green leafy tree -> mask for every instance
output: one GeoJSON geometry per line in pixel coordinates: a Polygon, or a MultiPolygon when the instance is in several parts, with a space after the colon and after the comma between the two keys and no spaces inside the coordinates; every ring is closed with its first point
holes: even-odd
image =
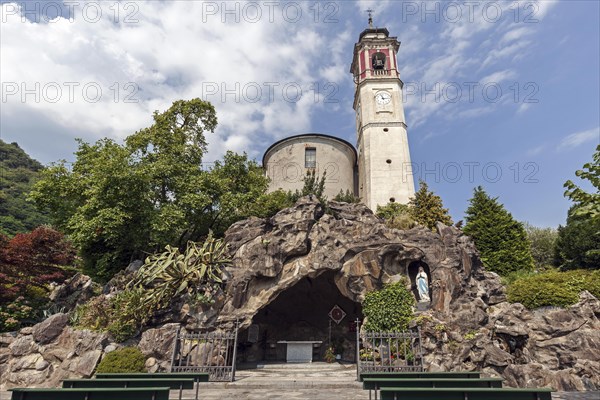
{"type": "Polygon", "coordinates": [[[250,216],[254,216],[262,218],[269,218],[273,216],[282,209],[290,207],[294,205],[291,195],[289,193],[280,189],[269,193],[266,193],[258,197],[258,199],[251,205],[250,216]]]}
{"type": "Polygon", "coordinates": [[[410,321],[413,317],[413,307],[415,300],[413,295],[406,287],[406,282],[401,281],[396,283],[388,284],[379,290],[368,292],[362,305],[364,314],[367,319],[365,326],[366,331],[371,332],[397,332],[406,330],[410,321]]]}
{"type": "Polygon", "coordinates": [[[228,151],[222,161],[216,161],[213,168],[202,175],[198,183],[198,187],[209,200],[199,217],[193,231],[182,239],[189,240],[199,240],[198,232],[204,237],[210,230],[220,237],[231,224],[239,220],[255,215],[260,212],[268,213],[268,210],[261,210],[257,202],[272,200],[278,195],[264,197],[268,187],[268,179],[265,175],[263,170],[255,161],[249,160],[245,153],[241,155],[228,151]]]}
{"type": "Polygon", "coordinates": [[[530,243],[531,252],[534,262],[536,270],[543,270],[549,268],[554,264],[555,254],[555,246],[558,235],[558,231],[553,228],[538,228],[527,223],[523,225],[530,243]]]}
{"type": "Polygon", "coordinates": [[[568,213],[566,226],[558,227],[558,238],[556,242],[555,255],[556,264],[563,269],[591,268],[596,269],[600,268],[600,145],[598,145],[593,156],[593,161],[584,165],[582,170],[576,171],[576,175],[582,179],[589,181],[595,190],[595,193],[589,193],[579,187],[569,180],[564,185],[567,189],[565,193],[574,203],[568,213]]]}
{"type": "Polygon", "coordinates": [[[231,223],[251,215],[253,203],[266,192],[268,181],[260,167],[246,156],[229,152],[209,170],[202,170],[201,165],[206,149],[204,133],[214,131],[217,121],[214,108],[210,103],[197,99],[176,101],[166,112],[154,112],[154,123],[128,137],[123,146],[107,138],[90,145],[80,140],[73,167],[69,169],[63,160],[44,171],[31,196],[38,207],[49,212],[54,224],[69,235],[78,249],[83,260],[85,272],[101,280],[107,280],[132,260],[154,252],[168,244],[177,247],[184,247],[187,242],[199,240],[213,230],[217,236],[222,234],[231,223]]]}
{"type": "Polygon", "coordinates": [[[446,225],[452,225],[452,220],[448,213],[448,209],[443,207],[443,203],[441,198],[428,189],[428,185],[423,181],[419,181],[419,189],[409,201],[410,212],[414,220],[420,224],[434,230],[437,222],[440,222],[446,225]]]}
{"type": "Polygon", "coordinates": [[[600,218],[591,218],[584,213],[578,213],[577,211],[580,206],[577,205],[570,208],[565,226],[559,226],[555,249],[555,262],[561,269],[566,270],[583,268],[590,269],[600,269],[600,218]]]}
{"type": "Polygon", "coordinates": [[[595,193],[589,193],[579,187],[569,180],[563,185],[567,189],[564,194],[579,206],[573,210],[574,213],[591,218],[600,219],[600,145],[598,145],[594,154],[592,162],[584,164],[583,169],[577,170],[575,174],[580,178],[589,181],[595,189],[595,193]]]}
{"type": "Polygon", "coordinates": [[[470,205],[466,212],[466,224],[463,231],[474,239],[476,245],[481,255],[482,260],[488,269],[505,276],[516,271],[532,271],[534,264],[528,238],[522,223],[514,220],[512,216],[496,198],[491,198],[480,185],[474,190],[474,194],[470,201],[470,205]]]}
{"type": "Polygon", "coordinates": [[[10,236],[31,231],[38,226],[47,224],[49,220],[47,215],[38,211],[33,204],[27,201],[27,195],[31,190],[43,167],[40,163],[30,157],[15,143],[6,143],[0,139],[0,233],[10,236]]]}
{"type": "Polygon", "coordinates": [[[296,190],[296,192],[291,194],[291,198],[294,203],[301,197],[309,195],[314,195],[318,199],[321,204],[327,204],[327,198],[324,194],[326,175],[326,170],[323,174],[320,179],[316,174],[315,170],[308,170],[304,179],[304,184],[302,190],[296,190]]]}
{"type": "Polygon", "coordinates": [[[384,206],[378,206],[376,214],[379,217],[384,219],[387,227],[403,230],[410,229],[417,225],[417,222],[413,219],[409,205],[393,202],[395,203],[389,203],[384,206]]]}
{"type": "Polygon", "coordinates": [[[334,201],[350,203],[358,203],[360,202],[360,198],[354,195],[355,194],[348,189],[347,189],[345,193],[341,188],[340,191],[334,198],[334,201]]]}

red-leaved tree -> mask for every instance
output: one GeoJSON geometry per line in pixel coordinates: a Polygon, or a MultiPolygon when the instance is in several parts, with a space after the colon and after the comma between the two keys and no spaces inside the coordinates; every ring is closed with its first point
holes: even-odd
{"type": "Polygon", "coordinates": [[[5,235],[0,235],[0,300],[11,300],[19,296],[26,296],[32,286],[47,290],[48,284],[52,282],[61,283],[73,273],[66,271],[63,267],[72,265],[75,260],[75,251],[71,245],[60,232],[44,226],[40,226],[28,234],[18,234],[10,240],[5,235]]]}

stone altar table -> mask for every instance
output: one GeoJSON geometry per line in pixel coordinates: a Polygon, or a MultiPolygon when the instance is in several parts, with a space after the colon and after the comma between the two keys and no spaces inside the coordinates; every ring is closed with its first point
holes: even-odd
{"type": "Polygon", "coordinates": [[[315,344],[321,344],[323,341],[279,341],[276,343],[287,344],[286,355],[286,362],[291,363],[308,363],[312,362],[313,348],[315,344]]]}

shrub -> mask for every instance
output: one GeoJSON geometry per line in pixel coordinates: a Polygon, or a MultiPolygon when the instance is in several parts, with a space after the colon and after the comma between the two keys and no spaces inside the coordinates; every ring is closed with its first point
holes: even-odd
{"type": "Polygon", "coordinates": [[[14,331],[19,329],[25,321],[35,321],[35,309],[27,304],[29,303],[22,297],[18,297],[17,299],[10,303],[0,305],[0,332],[14,331]]]}
{"type": "Polygon", "coordinates": [[[335,361],[336,357],[333,347],[331,347],[331,346],[327,348],[325,354],[324,353],[324,358],[327,363],[332,363],[335,361]]]}
{"type": "Polygon", "coordinates": [[[364,315],[368,318],[364,328],[369,332],[402,331],[406,330],[410,321],[413,317],[413,305],[415,301],[413,294],[407,289],[404,281],[399,282],[386,285],[383,289],[370,292],[366,294],[365,299],[362,305],[364,315]]]}
{"type": "Polygon", "coordinates": [[[134,288],[132,289],[123,291],[108,300],[105,296],[95,297],[86,303],[78,306],[72,316],[71,323],[75,326],[86,329],[109,332],[117,342],[122,342],[136,335],[141,327],[148,321],[153,314],[149,305],[143,301],[144,293],[142,288],[134,288]]]}
{"type": "Polygon", "coordinates": [[[345,193],[341,188],[340,191],[334,198],[334,201],[350,203],[360,203],[360,198],[354,195],[355,194],[348,189],[347,189],[345,193]]]}
{"type": "Polygon", "coordinates": [[[124,347],[126,348],[119,349],[106,354],[97,367],[96,373],[127,373],[146,372],[145,363],[145,357],[137,347],[124,347]]]}
{"type": "Polygon", "coordinates": [[[594,296],[600,298],[600,271],[573,270],[565,272],[553,271],[517,278],[508,288],[508,299],[512,302],[518,302],[530,309],[546,306],[552,306],[565,307],[576,303],[579,299],[579,293],[584,290],[588,290],[594,296]]]}
{"type": "Polygon", "coordinates": [[[211,232],[204,243],[188,242],[185,252],[180,252],[178,248],[166,246],[166,252],[152,255],[147,258],[130,287],[145,288],[143,302],[150,308],[165,308],[176,298],[182,297],[194,304],[208,304],[215,302],[213,298],[220,288],[222,271],[224,267],[231,263],[228,253],[227,246],[222,239],[214,239],[211,232]]]}

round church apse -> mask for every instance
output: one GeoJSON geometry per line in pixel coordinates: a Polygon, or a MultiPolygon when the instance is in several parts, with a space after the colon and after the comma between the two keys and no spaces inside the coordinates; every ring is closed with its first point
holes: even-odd
{"type": "Polygon", "coordinates": [[[362,309],[361,305],[346,297],[339,291],[334,281],[335,271],[328,271],[315,278],[306,277],[287,290],[281,293],[270,303],[263,308],[254,316],[250,327],[239,333],[238,360],[244,363],[262,362],[286,362],[287,342],[312,342],[312,361],[323,361],[326,350],[329,346],[333,347],[338,360],[343,361],[354,362],[356,357],[356,319],[362,320],[362,309]]]}

